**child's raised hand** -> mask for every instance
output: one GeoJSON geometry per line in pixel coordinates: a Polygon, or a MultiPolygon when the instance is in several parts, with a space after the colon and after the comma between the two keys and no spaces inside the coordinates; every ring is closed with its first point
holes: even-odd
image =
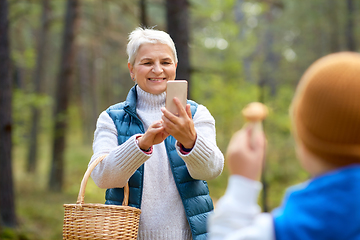
{"type": "Polygon", "coordinates": [[[255,129],[254,128],[254,124],[248,123],[245,127],[235,133],[232,137],[230,141],[227,149],[226,158],[229,169],[231,174],[235,174],[243,176],[253,180],[259,180],[261,175],[264,155],[265,153],[266,139],[262,131],[256,131],[254,136],[252,138],[252,133],[255,129]]]}

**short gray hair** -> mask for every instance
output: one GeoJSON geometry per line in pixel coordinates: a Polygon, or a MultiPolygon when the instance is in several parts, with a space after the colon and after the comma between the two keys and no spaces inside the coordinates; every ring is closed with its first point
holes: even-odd
{"type": "Polygon", "coordinates": [[[138,50],[142,44],[146,43],[150,43],[154,44],[159,43],[168,45],[172,51],[174,56],[175,62],[176,63],[178,62],[176,49],[174,43],[169,34],[163,31],[147,28],[143,28],[139,27],[132,31],[129,35],[127,47],[128,61],[131,65],[134,65],[136,56],[138,51],[138,50]]]}

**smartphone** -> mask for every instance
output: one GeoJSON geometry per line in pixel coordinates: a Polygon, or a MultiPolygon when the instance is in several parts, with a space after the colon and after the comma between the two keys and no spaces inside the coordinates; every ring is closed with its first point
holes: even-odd
{"type": "Polygon", "coordinates": [[[183,107],[186,108],[187,101],[187,97],[188,83],[186,80],[175,80],[171,81],[168,81],[167,84],[166,95],[166,99],[165,108],[169,111],[176,115],[178,115],[178,110],[173,100],[174,97],[176,97],[180,100],[183,107]]]}

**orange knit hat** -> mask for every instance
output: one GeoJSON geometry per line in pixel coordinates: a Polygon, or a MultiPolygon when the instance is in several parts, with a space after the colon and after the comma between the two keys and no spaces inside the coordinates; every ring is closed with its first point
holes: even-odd
{"type": "Polygon", "coordinates": [[[314,154],[327,161],[340,166],[356,163],[360,163],[360,54],[349,52],[341,52],[328,55],[318,60],[310,66],[301,79],[292,103],[292,114],[296,137],[314,154]]]}

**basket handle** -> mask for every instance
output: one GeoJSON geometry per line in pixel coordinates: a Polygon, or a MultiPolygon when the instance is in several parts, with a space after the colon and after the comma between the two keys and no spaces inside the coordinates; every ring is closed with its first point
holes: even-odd
{"type": "MultiPolygon", "coordinates": [[[[84,198],[86,185],[91,173],[96,166],[108,155],[104,155],[97,158],[97,159],[92,162],[86,171],[82,180],[79,193],[78,195],[77,204],[84,204],[84,198]]],[[[124,188],[124,197],[122,205],[127,206],[128,206],[129,192],[129,186],[127,182],[124,188]]]]}

